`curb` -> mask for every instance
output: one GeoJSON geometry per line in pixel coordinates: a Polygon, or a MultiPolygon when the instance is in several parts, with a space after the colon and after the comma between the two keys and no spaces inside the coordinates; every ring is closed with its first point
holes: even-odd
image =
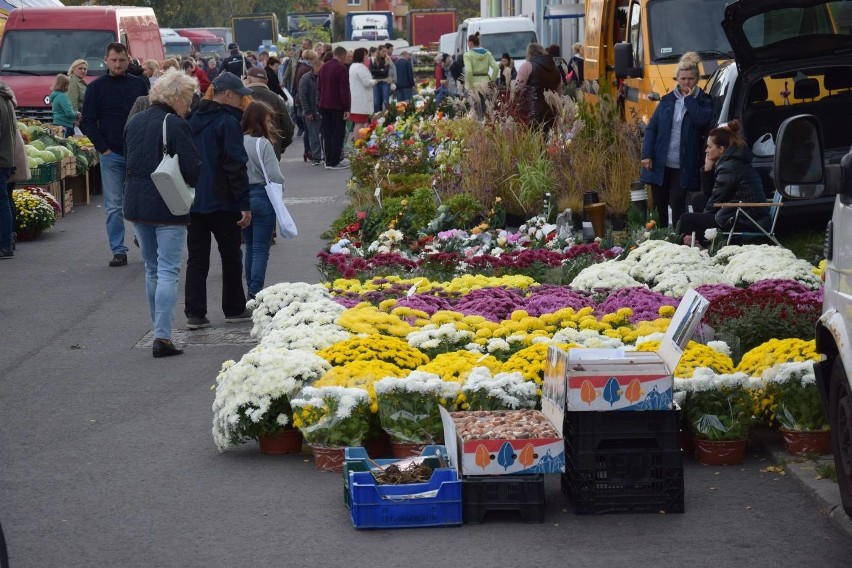
{"type": "Polygon", "coordinates": [[[819,479],[816,469],[817,464],[822,463],[834,466],[833,456],[821,456],[814,459],[790,455],[783,447],[783,443],[777,434],[770,430],[759,429],[752,432],[753,437],[764,449],[776,463],[783,466],[788,476],[798,482],[801,487],[818,502],[820,507],[834,523],[838,527],[848,535],[852,537],[852,519],[845,512],[842,506],[839,489],[837,483],[829,479],[819,479]]]}

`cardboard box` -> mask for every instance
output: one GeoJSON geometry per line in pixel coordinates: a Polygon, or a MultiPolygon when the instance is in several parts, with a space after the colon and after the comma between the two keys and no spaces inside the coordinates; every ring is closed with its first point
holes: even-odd
{"type": "Polygon", "coordinates": [[[673,373],[687,344],[707,309],[709,302],[693,290],[689,290],[682,300],[662,341],[658,352],[629,352],[619,349],[572,349],[567,353],[552,346],[548,356],[548,368],[552,374],[565,369],[567,384],[566,408],[570,411],[599,411],[622,410],[626,411],[667,410],[672,408],[673,373]]]}
{"type": "MultiPolygon", "coordinates": [[[[552,438],[522,439],[490,439],[463,441],[458,434],[454,420],[446,409],[440,408],[449,463],[461,475],[477,476],[490,475],[560,473],[565,472],[565,447],[563,438],[565,377],[564,372],[560,374],[554,373],[545,374],[542,399],[542,418],[550,424],[559,436],[552,438]],[[562,392],[562,400],[551,400],[547,397],[562,392]]],[[[515,411],[500,411],[508,417],[515,411]]]]}

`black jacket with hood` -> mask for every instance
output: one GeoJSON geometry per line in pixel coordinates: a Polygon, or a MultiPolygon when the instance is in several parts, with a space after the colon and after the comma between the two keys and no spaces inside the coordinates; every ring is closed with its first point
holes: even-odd
{"type": "MultiPolygon", "coordinates": [[[[701,170],[701,185],[703,193],[709,197],[704,213],[715,213],[715,219],[720,228],[727,229],[731,227],[735,213],[735,208],[714,208],[715,203],[743,202],[748,203],[764,203],[766,199],[760,175],[752,165],[752,151],[746,146],[736,146],[732,145],[725,150],[712,171],[701,170]]],[[[748,213],[766,229],[770,221],[769,210],[763,207],[749,209],[748,213]]]]}
{"type": "Polygon", "coordinates": [[[15,110],[15,99],[14,94],[8,86],[0,81],[0,168],[15,168],[15,152],[17,133],[15,110]]]}
{"type": "Polygon", "coordinates": [[[220,211],[250,211],[247,165],[248,159],[243,143],[243,134],[240,124],[243,111],[228,105],[223,105],[211,100],[203,100],[196,111],[189,120],[191,130],[202,161],[202,166],[196,189],[195,201],[190,212],[194,214],[202,214],[220,211]]]}

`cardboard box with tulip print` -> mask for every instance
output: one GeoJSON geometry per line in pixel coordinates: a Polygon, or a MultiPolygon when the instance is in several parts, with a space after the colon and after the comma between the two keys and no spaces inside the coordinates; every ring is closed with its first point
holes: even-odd
{"type": "Polygon", "coordinates": [[[673,373],[679,362],[685,348],[708,307],[709,302],[694,290],[689,290],[680,302],[657,352],[628,352],[621,349],[570,349],[567,354],[567,411],[627,411],[668,410],[672,408],[673,384],[673,373]]]}
{"type": "Polygon", "coordinates": [[[445,440],[450,466],[455,468],[460,475],[473,476],[560,473],[565,472],[565,446],[562,432],[565,412],[565,368],[567,358],[562,360],[563,366],[546,371],[542,392],[542,411],[526,410],[480,411],[450,413],[442,407],[441,412],[445,440]]]}

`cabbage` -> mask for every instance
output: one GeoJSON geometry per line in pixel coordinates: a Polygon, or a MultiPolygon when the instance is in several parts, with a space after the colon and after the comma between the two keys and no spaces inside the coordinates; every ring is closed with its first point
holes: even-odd
{"type": "Polygon", "coordinates": [[[31,169],[36,167],[39,165],[36,159],[37,158],[27,157],[27,163],[29,168],[31,169]]]}
{"type": "Polygon", "coordinates": [[[58,158],[50,151],[45,150],[38,152],[38,155],[45,163],[57,161],[58,158]]]}
{"type": "Polygon", "coordinates": [[[63,153],[64,148],[59,146],[50,146],[45,148],[45,151],[51,152],[54,156],[56,160],[61,160],[64,156],[64,151],[63,153]]]}
{"type": "Polygon", "coordinates": [[[41,151],[45,150],[45,147],[43,143],[39,140],[34,140],[30,145],[36,148],[37,150],[41,151]]]}
{"type": "Polygon", "coordinates": [[[37,155],[39,151],[37,148],[31,145],[25,145],[25,151],[28,157],[33,157],[37,155]]]}

